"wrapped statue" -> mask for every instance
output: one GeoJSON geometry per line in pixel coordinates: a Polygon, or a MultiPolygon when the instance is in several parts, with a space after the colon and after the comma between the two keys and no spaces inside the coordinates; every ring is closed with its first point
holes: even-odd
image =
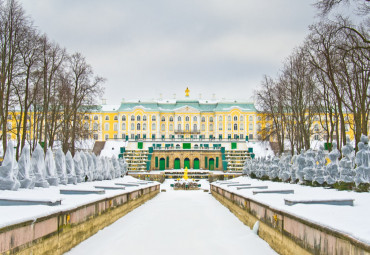
{"type": "Polygon", "coordinates": [[[313,150],[309,149],[306,153],[305,164],[305,168],[303,169],[304,173],[304,179],[307,181],[311,182],[313,179],[315,175],[315,164],[316,166],[315,159],[315,153],[313,150]]]}
{"type": "Polygon", "coordinates": [[[56,151],[55,155],[55,159],[56,171],[58,178],[58,182],[61,184],[66,185],[68,182],[66,166],[66,158],[61,148],[60,148],[56,151]]]}
{"type": "Polygon", "coordinates": [[[56,171],[56,167],[52,151],[50,147],[47,150],[45,158],[45,164],[46,174],[45,178],[51,186],[58,186],[58,177],[56,171]]]}
{"type": "Polygon", "coordinates": [[[79,152],[77,150],[73,158],[74,164],[77,180],[78,183],[85,181],[85,176],[83,163],[79,152]]]}
{"type": "Polygon", "coordinates": [[[313,177],[313,182],[316,182],[321,185],[322,184],[325,182],[327,174],[326,173],[326,161],[324,153],[324,148],[322,145],[320,146],[315,159],[315,165],[316,169],[314,179],[313,177]]]}
{"type": "Polygon", "coordinates": [[[46,173],[46,169],[44,156],[44,152],[42,148],[39,144],[37,144],[35,149],[32,154],[31,163],[31,167],[34,175],[36,179],[35,183],[35,187],[40,187],[47,188],[50,186],[47,180],[45,179],[47,174],[46,173]]]}
{"type": "Polygon", "coordinates": [[[74,161],[72,157],[72,155],[69,150],[66,154],[66,168],[67,174],[68,184],[77,184],[77,178],[75,170],[74,161]]]}
{"type": "Polygon", "coordinates": [[[338,159],[340,156],[340,154],[337,148],[337,144],[336,141],[333,141],[332,143],[333,149],[329,154],[329,158],[330,162],[326,167],[327,172],[328,176],[327,175],[326,181],[330,186],[339,180],[339,176],[338,159]]]}
{"type": "Polygon", "coordinates": [[[3,162],[3,163],[0,167],[0,189],[3,190],[16,190],[20,187],[20,183],[17,179],[14,173],[14,168],[17,168],[16,163],[17,165],[15,158],[14,146],[12,141],[9,141],[7,147],[7,148],[3,162]]]}
{"type": "Polygon", "coordinates": [[[350,156],[352,152],[352,148],[349,146],[346,145],[342,147],[342,153],[343,157],[342,158],[339,162],[340,181],[347,183],[352,183],[354,180],[355,172],[352,168],[352,162],[350,156]]]}
{"type": "Polygon", "coordinates": [[[304,181],[304,174],[305,174],[304,170],[306,162],[305,156],[305,152],[302,148],[300,155],[297,156],[297,166],[296,175],[299,180],[299,183],[303,183],[304,181]]]}
{"type": "Polygon", "coordinates": [[[29,144],[25,144],[25,145],[22,150],[20,157],[18,161],[18,180],[20,181],[21,187],[20,185],[21,188],[30,189],[34,188],[36,179],[33,172],[31,170],[31,165],[30,148],[29,144]]]}

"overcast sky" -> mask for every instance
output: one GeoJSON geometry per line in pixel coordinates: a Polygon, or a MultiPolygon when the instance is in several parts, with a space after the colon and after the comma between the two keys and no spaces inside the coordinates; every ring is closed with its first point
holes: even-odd
{"type": "Polygon", "coordinates": [[[122,98],[128,99],[139,98],[158,98],[161,93],[165,97],[173,98],[173,93],[182,98],[187,85],[193,97],[211,98],[213,93],[219,98],[250,100],[254,90],[258,87],[264,74],[275,76],[282,67],[282,61],[292,52],[293,48],[301,44],[308,33],[308,26],[315,21],[315,10],[312,6],[312,1],[290,0],[170,0],[31,0],[21,0],[26,13],[32,17],[36,26],[71,53],[81,52],[92,66],[95,73],[106,78],[104,97],[110,105],[120,103],[122,98]]]}

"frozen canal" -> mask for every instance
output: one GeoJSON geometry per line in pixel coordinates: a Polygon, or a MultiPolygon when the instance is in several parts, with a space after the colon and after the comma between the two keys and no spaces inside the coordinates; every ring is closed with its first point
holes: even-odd
{"type": "MultiPolygon", "coordinates": [[[[154,198],[75,247],[68,254],[169,254],[252,254],[276,254],[269,245],[257,236],[235,216],[208,193],[202,190],[196,191],[174,191],[169,187],[170,181],[166,181],[160,188],[168,190],[159,194],[154,198]]],[[[209,188],[207,184],[203,182],[202,187],[209,188]]]]}

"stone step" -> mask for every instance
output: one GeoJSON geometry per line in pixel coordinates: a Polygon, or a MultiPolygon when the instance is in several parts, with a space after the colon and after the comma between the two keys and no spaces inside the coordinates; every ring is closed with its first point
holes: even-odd
{"type": "Polygon", "coordinates": [[[267,186],[248,186],[244,187],[237,187],[237,190],[244,189],[250,189],[254,188],[259,189],[266,189],[269,187],[267,186]]]}
{"type": "Polygon", "coordinates": [[[40,199],[29,199],[23,198],[25,199],[19,198],[0,198],[0,206],[20,206],[35,205],[39,205],[56,206],[61,205],[61,199],[52,200],[44,199],[46,200],[40,199]]]}
{"type": "Polygon", "coordinates": [[[95,186],[93,187],[97,189],[112,190],[125,190],[125,187],[115,186],[95,186]]]}
{"type": "Polygon", "coordinates": [[[325,204],[329,205],[348,206],[353,206],[354,199],[335,199],[317,200],[298,200],[288,199],[284,199],[286,205],[293,206],[291,205],[300,204],[325,204]]]}
{"type": "Polygon", "coordinates": [[[269,193],[269,194],[273,193],[280,194],[294,194],[294,190],[268,190],[264,191],[253,191],[253,195],[264,193],[269,193]]]}
{"type": "Polygon", "coordinates": [[[78,195],[95,194],[105,194],[105,190],[91,190],[85,189],[87,190],[73,189],[60,189],[60,194],[73,195],[78,195]]]}

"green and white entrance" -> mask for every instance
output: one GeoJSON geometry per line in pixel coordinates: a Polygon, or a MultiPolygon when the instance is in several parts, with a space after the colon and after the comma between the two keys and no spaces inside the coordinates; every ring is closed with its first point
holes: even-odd
{"type": "Polygon", "coordinates": [[[185,158],[184,163],[184,170],[187,166],[188,169],[190,169],[190,162],[189,158],[185,158]]]}
{"type": "Polygon", "coordinates": [[[199,169],[199,160],[200,159],[196,158],[194,160],[194,165],[193,169],[199,169]]]}
{"type": "Polygon", "coordinates": [[[178,158],[177,157],[174,161],[174,169],[180,169],[181,168],[180,163],[180,159],[178,158]]]}

